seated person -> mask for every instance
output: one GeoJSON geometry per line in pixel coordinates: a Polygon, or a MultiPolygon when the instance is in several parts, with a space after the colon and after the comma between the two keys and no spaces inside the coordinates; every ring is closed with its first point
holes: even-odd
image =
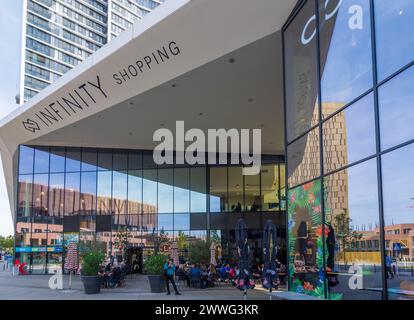
{"type": "Polygon", "coordinates": [[[192,267],[190,270],[190,277],[192,278],[199,279],[200,281],[200,285],[203,289],[204,285],[204,284],[201,278],[202,274],[202,273],[198,265],[194,265],[194,263],[192,267]]]}

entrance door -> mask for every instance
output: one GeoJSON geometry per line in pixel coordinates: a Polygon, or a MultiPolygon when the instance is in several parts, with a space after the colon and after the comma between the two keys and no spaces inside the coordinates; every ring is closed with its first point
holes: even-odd
{"type": "Polygon", "coordinates": [[[126,261],[128,268],[129,266],[130,273],[143,273],[143,249],[141,248],[130,248],[127,250],[126,261]]]}

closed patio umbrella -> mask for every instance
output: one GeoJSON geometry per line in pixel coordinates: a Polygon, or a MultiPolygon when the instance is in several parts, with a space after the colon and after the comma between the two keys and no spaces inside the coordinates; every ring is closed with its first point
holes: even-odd
{"type": "Polygon", "coordinates": [[[173,259],[175,265],[177,266],[179,265],[178,248],[177,242],[174,241],[171,245],[170,250],[170,255],[171,259],[173,259]]]}
{"type": "Polygon", "coordinates": [[[72,242],[68,245],[68,246],[64,267],[64,269],[68,271],[69,273],[69,290],[71,290],[72,278],[72,272],[75,273],[78,269],[79,265],[78,256],[78,249],[76,243],[72,242]]]}

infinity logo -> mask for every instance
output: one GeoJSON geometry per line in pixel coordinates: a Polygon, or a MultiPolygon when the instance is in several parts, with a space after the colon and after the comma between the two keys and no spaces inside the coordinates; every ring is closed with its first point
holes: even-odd
{"type": "Polygon", "coordinates": [[[38,123],[30,119],[27,119],[27,121],[24,121],[22,122],[25,129],[33,133],[38,130],[40,130],[38,123]]]}

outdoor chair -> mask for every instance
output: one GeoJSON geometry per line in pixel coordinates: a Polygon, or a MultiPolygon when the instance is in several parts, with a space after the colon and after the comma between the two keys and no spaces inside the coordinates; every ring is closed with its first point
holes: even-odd
{"type": "Polygon", "coordinates": [[[190,287],[196,287],[203,288],[202,279],[201,281],[201,276],[191,276],[190,274],[190,287]]]}

